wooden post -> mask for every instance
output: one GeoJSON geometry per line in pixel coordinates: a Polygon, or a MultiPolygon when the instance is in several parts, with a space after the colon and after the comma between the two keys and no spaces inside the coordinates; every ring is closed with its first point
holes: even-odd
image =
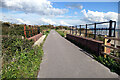
{"type": "Polygon", "coordinates": [[[40,32],[40,27],[38,27],[38,35],[40,32]]]}
{"type": "Polygon", "coordinates": [[[33,25],[32,28],[32,37],[34,34],[33,29],[33,25]]]}
{"type": "Polygon", "coordinates": [[[94,39],[96,39],[96,22],[94,25],[94,39]]]}
{"type": "Polygon", "coordinates": [[[76,34],[74,35],[77,35],[77,25],[76,28],[76,34]]]}
{"type": "Polygon", "coordinates": [[[31,37],[31,25],[29,25],[29,37],[31,37]]]}
{"type": "Polygon", "coordinates": [[[71,35],[71,31],[72,29],[70,25],[70,27],[70,33],[71,35]]]}
{"type": "Polygon", "coordinates": [[[37,29],[38,26],[36,24],[36,36],[38,33],[38,27],[37,29]]]}
{"type": "Polygon", "coordinates": [[[112,20],[110,20],[109,23],[109,37],[113,36],[112,35],[112,20]]]}
{"type": "MultiPolygon", "coordinates": [[[[104,45],[107,45],[107,39],[105,37],[104,41],[104,45]]],[[[107,51],[107,47],[104,47],[104,53],[108,52],[107,51]]],[[[106,58],[106,54],[104,54],[104,58],[106,58]]],[[[107,37],[107,35],[104,36],[107,37]]]]}
{"type": "Polygon", "coordinates": [[[87,37],[87,25],[86,23],[86,28],[85,37],[87,37]]]}
{"type": "Polygon", "coordinates": [[[72,26],[72,35],[74,34],[73,31],[73,27],[75,26],[72,26]]]}
{"type": "Polygon", "coordinates": [[[36,25],[35,27],[35,36],[36,34],[36,25]]]}
{"type": "Polygon", "coordinates": [[[80,26],[80,37],[81,35],[81,24],[80,26]]]}
{"type": "Polygon", "coordinates": [[[114,23],[114,38],[116,35],[116,31],[115,33],[116,25],[116,20],[114,23]]]}
{"type": "Polygon", "coordinates": [[[24,26],[24,33],[26,39],[26,23],[24,26]]]}

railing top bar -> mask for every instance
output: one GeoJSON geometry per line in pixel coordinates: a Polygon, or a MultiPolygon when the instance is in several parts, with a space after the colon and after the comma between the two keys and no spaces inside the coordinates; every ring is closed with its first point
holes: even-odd
{"type": "MultiPolygon", "coordinates": [[[[117,22],[115,21],[114,21],[110,20],[110,21],[104,22],[100,22],[96,23],[88,24],[87,25],[92,25],[97,24],[109,23],[111,21],[114,22],[117,22]]],[[[78,26],[86,26],[86,25],[86,24],[83,25],[75,25],[78,26]]]]}
{"type": "Polygon", "coordinates": [[[110,22],[101,22],[99,23],[95,23],[98,24],[108,23],[110,22]]]}
{"type": "MultiPolygon", "coordinates": [[[[102,22],[98,23],[88,24],[86,25],[90,25],[99,24],[108,23],[110,22],[102,22]]],[[[83,26],[87,26],[85,25],[80,25],[83,26]]]]}
{"type": "Polygon", "coordinates": [[[109,37],[105,37],[103,38],[114,40],[120,41],[120,38],[109,37]]]}
{"type": "Polygon", "coordinates": [[[105,45],[103,44],[102,46],[110,48],[115,50],[120,51],[120,48],[116,48],[111,46],[105,45]]]}

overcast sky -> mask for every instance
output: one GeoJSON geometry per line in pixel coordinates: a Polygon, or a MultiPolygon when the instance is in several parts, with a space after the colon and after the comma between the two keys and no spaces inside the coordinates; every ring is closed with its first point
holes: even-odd
{"type": "Polygon", "coordinates": [[[40,25],[52,24],[53,25],[64,25],[68,26],[73,25],[77,25],[89,23],[100,22],[112,20],[117,21],[118,13],[118,0],[109,0],[114,2],[96,2],[99,1],[106,1],[104,0],[90,0],[91,1],[96,1],[94,2],[88,2],[89,0],[70,0],[67,2],[65,2],[69,0],[66,0],[31,0],[2,0],[1,2],[0,0],[0,5],[2,5],[2,7],[0,7],[0,17],[2,17],[1,21],[14,23],[23,24],[40,25]],[[59,2],[60,1],[62,2],[59,2]]]}

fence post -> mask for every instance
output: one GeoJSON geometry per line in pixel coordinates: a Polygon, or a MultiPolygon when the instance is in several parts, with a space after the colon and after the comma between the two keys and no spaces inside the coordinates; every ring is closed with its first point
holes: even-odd
{"type": "Polygon", "coordinates": [[[31,37],[31,26],[29,24],[29,37],[31,37]]]}
{"type": "Polygon", "coordinates": [[[113,36],[112,35],[112,20],[110,20],[109,23],[109,37],[113,36]]]}
{"type": "Polygon", "coordinates": [[[37,36],[37,26],[35,26],[35,33],[37,36]]]}
{"type": "Polygon", "coordinates": [[[33,29],[33,25],[32,28],[32,37],[34,34],[33,29]]]}
{"type": "MultiPolygon", "coordinates": [[[[107,38],[106,40],[107,35],[105,35],[104,41],[104,45],[107,45],[107,38]]],[[[106,52],[107,48],[108,47],[104,47],[104,53],[108,52],[107,51],[106,52]]],[[[106,58],[106,54],[104,54],[104,58],[106,58]]]]}
{"type": "Polygon", "coordinates": [[[80,26],[80,37],[81,35],[81,24],[80,26]]]}
{"type": "Polygon", "coordinates": [[[114,38],[116,34],[115,30],[116,26],[116,20],[114,23],[114,38]]]}
{"type": "Polygon", "coordinates": [[[70,35],[71,33],[71,32],[72,28],[71,30],[72,27],[70,25],[70,35]]]}
{"type": "Polygon", "coordinates": [[[85,37],[87,37],[87,25],[86,23],[86,28],[85,37]]]}
{"type": "Polygon", "coordinates": [[[24,33],[26,39],[26,23],[24,26],[24,33]]]}
{"type": "Polygon", "coordinates": [[[38,27],[38,35],[40,32],[40,27],[38,27]]]}
{"type": "Polygon", "coordinates": [[[72,27],[72,36],[73,34],[73,25],[72,27]]]}
{"type": "Polygon", "coordinates": [[[94,39],[96,39],[96,22],[94,25],[94,39]]]}
{"type": "Polygon", "coordinates": [[[77,25],[76,28],[76,34],[74,35],[77,35],[77,25]]]}

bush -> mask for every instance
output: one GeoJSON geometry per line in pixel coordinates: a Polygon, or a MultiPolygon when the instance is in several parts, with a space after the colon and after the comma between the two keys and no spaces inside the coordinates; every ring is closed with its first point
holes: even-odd
{"type": "Polygon", "coordinates": [[[97,57],[94,55],[94,58],[101,63],[106,66],[113,72],[115,72],[120,75],[120,63],[115,61],[115,60],[111,58],[108,56],[105,58],[101,56],[97,57]]]}
{"type": "Polygon", "coordinates": [[[33,43],[32,39],[31,41],[19,39],[15,37],[14,37],[7,39],[8,38],[3,38],[2,43],[4,44],[2,45],[3,51],[3,64],[2,68],[3,66],[2,73],[2,79],[17,78],[33,78],[37,77],[37,73],[39,69],[43,53],[42,48],[40,46],[32,47],[33,43]]]}

